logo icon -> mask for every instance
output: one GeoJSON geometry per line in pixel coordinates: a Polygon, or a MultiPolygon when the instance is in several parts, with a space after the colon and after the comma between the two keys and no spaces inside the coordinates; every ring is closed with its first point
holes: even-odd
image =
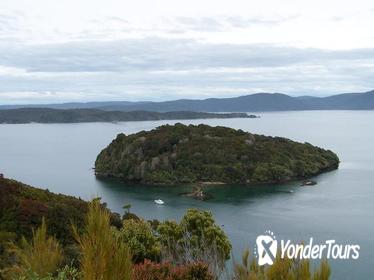
{"type": "Polygon", "coordinates": [[[258,260],[258,264],[261,266],[266,264],[271,265],[273,264],[276,257],[278,245],[278,243],[275,236],[273,232],[269,231],[266,231],[264,235],[259,235],[256,240],[256,245],[257,249],[256,253],[258,260]]]}

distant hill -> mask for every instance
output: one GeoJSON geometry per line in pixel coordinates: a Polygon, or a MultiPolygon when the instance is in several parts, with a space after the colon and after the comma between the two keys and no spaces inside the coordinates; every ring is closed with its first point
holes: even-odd
{"type": "Polygon", "coordinates": [[[342,94],[321,98],[309,97],[299,98],[299,100],[307,104],[311,109],[322,110],[374,110],[374,89],[373,91],[362,93],[354,93],[342,94]]]}
{"type": "Polygon", "coordinates": [[[212,98],[201,100],[194,100],[184,99],[172,101],[158,102],[151,102],[139,104],[116,105],[104,106],[100,107],[101,109],[108,110],[119,110],[123,111],[134,110],[142,110],[163,112],[168,111],[194,111],[217,112],[228,112],[273,111],[296,110],[302,110],[307,109],[303,102],[287,95],[275,93],[276,94],[262,93],[232,98],[212,98]]]}
{"type": "Polygon", "coordinates": [[[53,104],[41,105],[8,105],[0,106],[0,109],[32,108],[73,109],[97,109],[109,111],[146,111],[159,112],[182,111],[209,112],[248,112],[271,111],[315,110],[374,110],[374,90],[369,92],[359,93],[348,93],[324,97],[315,97],[309,96],[293,97],[285,94],[277,93],[259,93],[237,97],[229,98],[186,99],[158,102],[130,102],[124,101],[102,102],[76,103],[53,104]]]}
{"type": "Polygon", "coordinates": [[[22,108],[18,109],[0,110],[0,123],[28,123],[32,122],[41,123],[67,123],[90,122],[106,122],[129,121],[160,120],[202,119],[211,118],[238,118],[255,117],[242,113],[232,113],[220,114],[216,113],[194,112],[182,111],[159,113],[161,112],[138,111],[125,112],[121,111],[105,111],[97,109],[67,109],[33,108],[22,108]]]}

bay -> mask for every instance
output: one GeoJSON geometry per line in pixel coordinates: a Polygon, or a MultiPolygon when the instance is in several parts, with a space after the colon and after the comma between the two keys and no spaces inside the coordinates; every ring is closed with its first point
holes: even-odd
{"type": "Polygon", "coordinates": [[[235,256],[239,257],[242,250],[247,247],[253,251],[256,237],[267,229],[273,231],[279,239],[289,239],[295,242],[308,241],[312,236],[316,244],[333,238],[338,244],[360,244],[360,256],[358,260],[331,260],[333,275],[332,279],[370,279],[374,272],[374,128],[374,111],[303,111],[299,112],[282,112],[260,113],[261,119],[219,119],[178,121],[187,124],[200,124],[219,125],[242,129],[254,133],[286,137],[296,141],[307,142],[336,152],[341,159],[340,169],[316,177],[317,186],[309,187],[300,187],[299,181],[280,185],[254,186],[219,186],[206,188],[215,198],[206,202],[198,201],[178,195],[185,189],[173,187],[134,186],[111,180],[96,180],[92,169],[97,154],[114,139],[119,132],[128,134],[144,130],[149,130],[166,123],[172,124],[177,121],[157,121],[113,123],[44,124],[0,125],[0,173],[28,184],[55,192],[78,196],[88,200],[98,195],[108,203],[108,207],[117,212],[122,212],[122,205],[131,203],[133,212],[147,219],[179,219],[188,208],[200,208],[212,211],[218,224],[222,226],[232,241],[235,256]],[[157,205],[152,201],[159,198],[165,201],[165,205],[157,205]]]}

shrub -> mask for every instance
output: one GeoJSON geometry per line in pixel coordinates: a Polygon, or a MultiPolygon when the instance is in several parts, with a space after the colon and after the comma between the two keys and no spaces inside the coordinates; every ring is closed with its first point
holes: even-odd
{"type": "Polygon", "coordinates": [[[12,268],[15,274],[23,275],[27,275],[30,271],[42,277],[46,277],[50,274],[55,272],[63,259],[62,250],[57,240],[53,237],[49,237],[47,234],[47,226],[43,217],[41,226],[37,230],[32,233],[33,236],[30,244],[23,236],[20,246],[14,245],[13,249],[19,265],[12,268]]]}
{"type": "Polygon", "coordinates": [[[107,209],[102,207],[98,199],[97,199],[90,202],[83,233],[79,234],[77,229],[75,226],[73,229],[76,238],[80,246],[81,251],[80,264],[80,268],[83,280],[127,280],[131,279],[132,264],[130,251],[127,245],[125,244],[116,230],[110,227],[110,215],[107,209]]]}
{"type": "Polygon", "coordinates": [[[138,264],[134,266],[133,276],[132,280],[211,280],[215,279],[213,275],[209,270],[208,265],[199,262],[186,265],[181,265],[175,266],[168,262],[162,263],[155,263],[145,259],[144,263],[138,264]]]}
{"type": "Polygon", "coordinates": [[[156,237],[150,224],[142,219],[137,220],[133,219],[127,219],[123,221],[123,226],[120,233],[123,241],[127,243],[133,255],[133,259],[135,263],[141,262],[145,259],[158,260],[160,259],[160,245],[156,237]]]}
{"type": "Polygon", "coordinates": [[[234,263],[234,274],[233,278],[236,280],[277,280],[281,279],[288,280],[328,280],[330,276],[330,268],[326,260],[323,260],[315,271],[311,271],[310,261],[308,260],[291,259],[287,258],[281,258],[279,253],[274,261],[273,265],[267,267],[258,265],[255,259],[250,260],[250,254],[248,250],[245,250],[243,254],[242,261],[241,263],[234,263]]]}

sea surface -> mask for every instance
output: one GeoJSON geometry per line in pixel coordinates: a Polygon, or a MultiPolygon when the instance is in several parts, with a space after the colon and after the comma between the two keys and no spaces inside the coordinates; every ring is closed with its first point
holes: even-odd
{"type": "Polygon", "coordinates": [[[177,121],[155,121],[110,123],[53,124],[34,124],[0,125],[0,173],[28,184],[55,192],[77,196],[88,200],[99,195],[112,210],[122,213],[122,205],[131,203],[133,212],[147,219],[180,219],[186,209],[196,207],[212,211],[218,224],[222,226],[232,241],[235,256],[239,257],[244,248],[254,249],[256,237],[268,230],[273,231],[278,240],[283,239],[295,242],[308,241],[312,237],[315,244],[322,243],[333,238],[339,244],[360,244],[360,255],[358,260],[330,260],[334,279],[372,279],[374,274],[374,111],[302,111],[300,112],[284,112],[258,113],[262,118],[252,119],[219,119],[178,121],[187,124],[197,124],[201,123],[239,128],[253,133],[286,137],[296,141],[311,143],[336,152],[341,159],[340,169],[313,178],[318,182],[317,186],[301,187],[299,181],[282,185],[256,186],[219,186],[206,188],[215,198],[206,202],[198,201],[178,195],[185,190],[173,187],[156,187],[128,185],[115,181],[104,181],[96,179],[92,170],[96,156],[104,148],[120,133],[129,134],[143,130],[148,130],[166,123],[172,124],[177,121]],[[166,205],[155,205],[153,199],[163,199],[166,205]]]}

